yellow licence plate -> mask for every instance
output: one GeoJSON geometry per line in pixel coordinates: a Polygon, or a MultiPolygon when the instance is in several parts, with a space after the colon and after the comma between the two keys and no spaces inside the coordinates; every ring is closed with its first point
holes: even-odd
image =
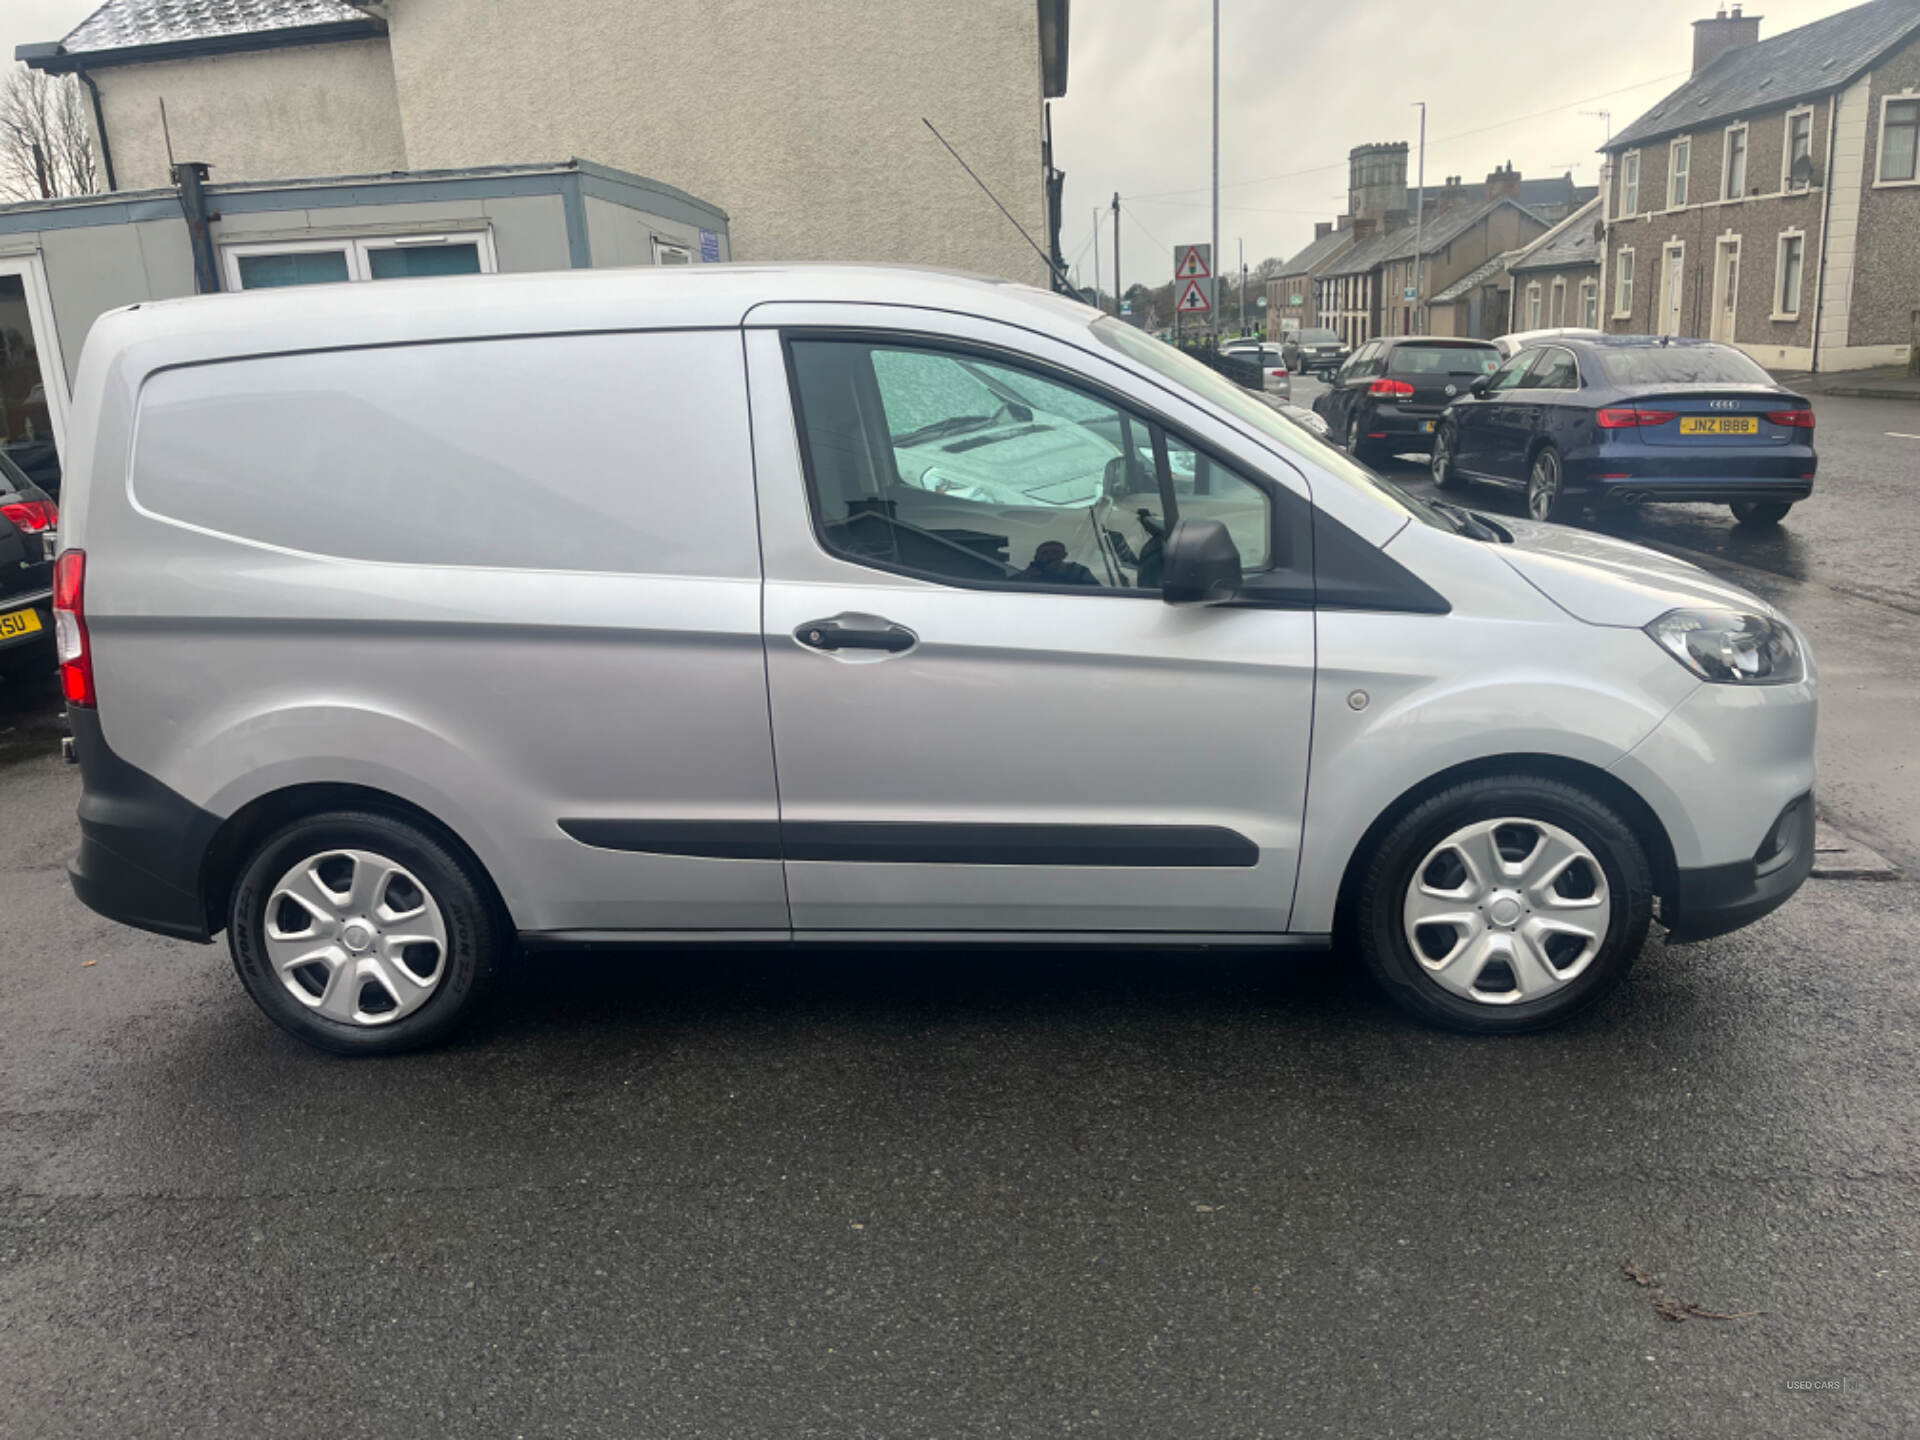
{"type": "Polygon", "coordinates": [[[1758,419],[1751,417],[1687,417],[1680,420],[1680,433],[1684,435],[1758,435],[1758,419]]]}
{"type": "Polygon", "coordinates": [[[41,631],[43,627],[38,615],[33,609],[27,609],[0,615],[0,640],[7,640],[41,631]]]}

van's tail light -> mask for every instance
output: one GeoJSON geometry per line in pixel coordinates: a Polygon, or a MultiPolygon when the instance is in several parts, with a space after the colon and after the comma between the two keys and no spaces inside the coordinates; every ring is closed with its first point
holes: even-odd
{"type": "Polygon", "coordinates": [[[1815,428],[1815,415],[1811,409],[1791,409],[1771,412],[1767,413],[1767,419],[1778,426],[1811,429],[1815,428]]]}
{"type": "Polygon", "coordinates": [[[18,529],[25,533],[37,534],[58,527],[58,506],[53,501],[12,501],[0,504],[0,513],[18,529]]]}
{"type": "Polygon", "coordinates": [[[1373,380],[1368,391],[1374,395],[1401,398],[1411,397],[1414,393],[1414,387],[1408,382],[1387,378],[1373,380]]]}
{"type": "Polygon", "coordinates": [[[53,591],[57,653],[64,694],[69,705],[92,707],[96,704],[92,659],[84,609],[85,553],[70,549],[59,554],[55,565],[53,591]]]}
{"type": "Polygon", "coordinates": [[[1634,407],[1608,407],[1596,411],[1596,422],[1602,429],[1621,429],[1663,425],[1677,418],[1677,412],[1638,409],[1634,407]]]}
{"type": "Polygon", "coordinates": [[[1289,372],[1285,366],[1269,370],[1270,377],[1280,379],[1288,378],[1289,372]]]}

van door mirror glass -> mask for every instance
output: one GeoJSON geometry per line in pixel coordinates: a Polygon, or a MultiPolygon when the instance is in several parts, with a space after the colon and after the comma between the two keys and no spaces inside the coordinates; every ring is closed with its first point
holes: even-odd
{"type": "Polygon", "coordinates": [[[1484,396],[1488,389],[1491,377],[1485,376],[1474,377],[1468,388],[1470,395],[1477,397],[1484,396]]]}
{"type": "Polygon", "coordinates": [[[1241,556],[1225,524],[1217,520],[1185,519],[1178,522],[1165,542],[1162,599],[1169,605],[1216,605],[1235,599],[1243,584],[1241,556]]]}

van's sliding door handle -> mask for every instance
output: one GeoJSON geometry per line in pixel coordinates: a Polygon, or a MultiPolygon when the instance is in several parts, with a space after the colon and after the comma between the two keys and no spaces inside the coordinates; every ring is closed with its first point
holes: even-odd
{"type": "Polygon", "coordinates": [[[918,639],[910,630],[895,624],[887,624],[882,628],[851,628],[833,620],[820,620],[803,624],[794,631],[796,640],[809,648],[825,651],[848,649],[866,649],[897,653],[910,649],[918,639]]]}

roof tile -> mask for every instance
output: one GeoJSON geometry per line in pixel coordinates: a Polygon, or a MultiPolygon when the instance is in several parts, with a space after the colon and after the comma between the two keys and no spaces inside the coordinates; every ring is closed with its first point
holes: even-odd
{"type": "Polygon", "coordinates": [[[62,48],[69,53],[112,50],[368,20],[367,11],[344,0],[108,0],[63,39],[62,48]]]}

